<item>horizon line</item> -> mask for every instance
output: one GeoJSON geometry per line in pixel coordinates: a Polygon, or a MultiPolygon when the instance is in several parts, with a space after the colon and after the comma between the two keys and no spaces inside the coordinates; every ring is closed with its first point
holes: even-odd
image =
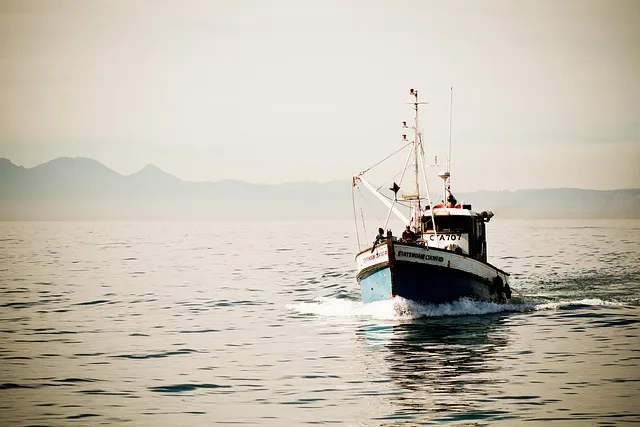
{"type": "MultiPolygon", "coordinates": [[[[26,167],[15,162],[7,157],[0,157],[0,160],[6,160],[14,166],[28,170],[34,169],[43,165],[54,162],[58,160],[88,160],[97,163],[107,169],[123,177],[130,177],[140,173],[150,167],[156,168],[161,172],[177,180],[187,183],[215,183],[234,182],[258,186],[277,186],[293,184],[316,184],[323,185],[343,182],[348,184],[352,177],[325,181],[302,180],[292,181],[286,181],[275,183],[263,183],[255,182],[234,178],[224,178],[214,181],[201,181],[185,180],[171,173],[152,163],[148,163],[138,170],[129,174],[122,173],[112,168],[101,161],[94,158],[82,156],[59,156],[30,167],[26,167]]],[[[615,188],[602,190],[589,188],[571,187],[545,187],[543,188],[494,189],[481,189],[469,191],[462,191],[459,193],[498,192],[537,191],[556,190],[573,190],[602,192],[613,191],[617,191],[640,190],[640,187],[615,188]]]]}

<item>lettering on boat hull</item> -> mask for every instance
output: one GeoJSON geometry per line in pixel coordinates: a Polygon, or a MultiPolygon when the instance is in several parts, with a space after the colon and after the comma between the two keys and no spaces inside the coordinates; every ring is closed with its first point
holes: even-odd
{"type": "Polygon", "coordinates": [[[388,262],[388,252],[387,245],[385,244],[377,247],[372,251],[366,251],[359,254],[356,258],[357,263],[358,267],[358,272],[366,268],[379,264],[388,262]]]}

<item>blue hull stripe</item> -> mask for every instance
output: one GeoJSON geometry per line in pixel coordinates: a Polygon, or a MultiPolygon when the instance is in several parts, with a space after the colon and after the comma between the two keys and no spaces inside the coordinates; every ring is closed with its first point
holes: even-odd
{"type": "Polygon", "coordinates": [[[391,299],[392,295],[392,285],[390,269],[388,265],[380,269],[373,270],[358,278],[358,281],[361,287],[362,299],[364,303],[391,299]]]}

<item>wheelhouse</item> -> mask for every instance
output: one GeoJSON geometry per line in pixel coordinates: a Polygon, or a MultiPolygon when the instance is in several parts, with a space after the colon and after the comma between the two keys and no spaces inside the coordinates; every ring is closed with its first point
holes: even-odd
{"type": "Polygon", "coordinates": [[[489,221],[493,214],[489,212],[476,213],[469,209],[443,208],[425,212],[420,221],[422,240],[430,247],[442,248],[466,255],[483,262],[487,262],[486,232],[485,223],[489,221]]]}

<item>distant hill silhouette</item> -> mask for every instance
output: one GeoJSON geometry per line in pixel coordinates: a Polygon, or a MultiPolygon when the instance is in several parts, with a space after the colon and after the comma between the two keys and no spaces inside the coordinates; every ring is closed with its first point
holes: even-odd
{"type": "MultiPolygon", "coordinates": [[[[150,164],[132,175],[121,175],[93,159],[63,157],[29,168],[15,165],[8,159],[0,158],[0,220],[134,220],[181,219],[352,219],[351,180],[322,183],[310,182],[298,182],[275,185],[255,184],[232,180],[213,182],[194,182],[184,181],[150,164]]],[[[471,202],[475,210],[491,210],[499,217],[522,218],[640,218],[640,189],[602,191],[562,188],[550,189],[507,191],[481,191],[456,195],[458,199],[471,202]]],[[[372,200],[370,206],[378,203],[372,200]]]]}

